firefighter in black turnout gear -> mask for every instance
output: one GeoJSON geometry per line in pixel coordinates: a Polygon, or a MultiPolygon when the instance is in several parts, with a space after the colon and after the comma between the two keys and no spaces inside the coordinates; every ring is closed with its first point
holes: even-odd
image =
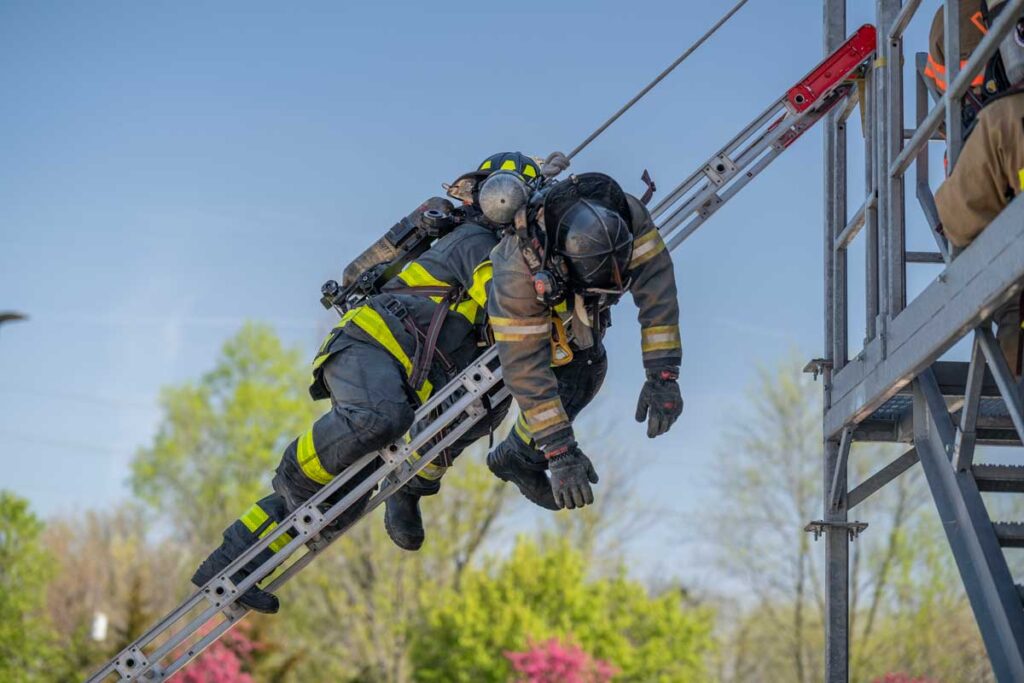
{"type": "MultiPolygon", "coordinates": [[[[520,153],[506,153],[488,157],[477,171],[464,175],[449,187],[449,195],[463,202],[460,223],[358,305],[350,307],[322,345],[313,363],[312,398],[331,400],[331,409],[287,446],[272,482],[273,493],[259,500],[225,530],[223,543],[201,564],[191,581],[202,586],[254,543],[272,531],[281,520],[361,457],[388,444],[414,429],[414,411],[429,398],[434,387],[441,387],[478,357],[490,342],[485,323],[492,273],[490,253],[499,240],[500,225],[480,212],[482,194],[500,204],[500,192],[482,192],[485,180],[498,172],[514,175],[525,185],[540,177],[540,165],[520,153]]],[[[492,430],[505,416],[510,400],[491,408],[490,415],[388,499],[385,517],[388,533],[402,549],[417,550],[425,539],[418,498],[436,493],[446,468],[464,447],[492,430]]],[[[277,597],[255,586],[238,600],[250,609],[271,614],[280,608],[277,597]]],[[[232,578],[238,582],[292,539],[285,534],[232,578]]],[[[344,527],[369,499],[369,493],[336,521],[335,528],[344,527]]],[[[338,501],[365,479],[356,476],[335,494],[338,501]]],[[[364,470],[367,474],[380,465],[372,463],[364,470]]]]}
{"type": "Polygon", "coordinates": [[[668,431],[682,413],[683,403],[677,381],[682,352],[678,324],[678,304],[672,260],[643,202],[623,192],[615,181],[600,173],[585,173],[551,185],[515,216],[514,226],[492,253],[493,277],[488,309],[506,383],[521,410],[512,433],[488,455],[488,467],[501,479],[515,483],[528,500],[550,509],[582,507],[593,502],[592,485],[599,481],[595,469],[574,438],[572,421],[600,390],[608,365],[601,337],[610,323],[610,307],[629,291],[639,309],[642,355],[647,377],[636,408],[636,421],[647,421],[647,435],[652,438],[668,431]]]}

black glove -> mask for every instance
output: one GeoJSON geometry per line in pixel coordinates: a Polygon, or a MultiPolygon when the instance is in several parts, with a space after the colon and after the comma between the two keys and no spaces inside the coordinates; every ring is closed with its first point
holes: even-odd
{"type": "Polygon", "coordinates": [[[592,504],[594,500],[591,484],[596,484],[599,478],[589,458],[585,456],[575,443],[552,450],[546,454],[549,459],[549,470],[551,477],[551,488],[556,502],[560,508],[572,509],[592,504]]]}
{"type": "Polygon", "coordinates": [[[680,416],[683,409],[683,402],[678,384],[678,368],[663,368],[661,369],[648,369],[647,378],[638,401],[635,417],[637,422],[648,420],[647,434],[650,439],[667,432],[680,416]]]}
{"type": "Polygon", "coordinates": [[[545,160],[541,166],[541,174],[546,178],[552,178],[558,175],[569,167],[571,162],[567,156],[561,152],[556,151],[550,154],[545,160]]]}

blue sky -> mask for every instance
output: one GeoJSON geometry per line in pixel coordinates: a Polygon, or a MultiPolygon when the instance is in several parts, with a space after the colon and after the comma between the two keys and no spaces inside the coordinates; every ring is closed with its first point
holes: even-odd
{"type": "MultiPolygon", "coordinates": [[[[33,319],[0,331],[0,486],[27,496],[43,515],[108,504],[125,496],[126,463],[155,432],[159,387],[196,377],[211,366],[221,344],[246,319],[268,321],[288,341],[312,353],[332,318],[318,306],[318,286],[414,205],[494,151],[514,149],[537,155],[572,147],[733,5],[729,2],[521,2],[495,4],[271,2],[47,3],[7,1],[0,8],[0,309],[22,309],[33,319]]],[[[712,503],[703,491],[732,408],[741,404],[758,366],[821,355],[821,131],[812,131],[676,252],[685,354],[682,383],[687,412],[669,436],[650,442],[631,418],[643,375],[634,313],[629,302],[620,305],[607,343],[612,360],[608,383],[589,419],[618,420],[631,453],[602,452],[600,444],[584,445],[595,460],[632,457],[644,467],[638,484],[644,506],[683,514],[712,503]]],[[[822,58],[820,2],[752,0],[725,29],[574,161],[574,169],[607,171],[637,194],[645,167],[665,190],[683,178],[822,58]]],[[[674,514],[637,543],[638,564],[685,574],[688,552],[674,514]]],[[[859,130],[851,132],[851,187],[859,185],[859,130]]],[[[850,29],[868,20],[873,3],[851,3],[850,29]]],[[[909,33],[911,43],[923,46],[930,5],[909,33]]]]}

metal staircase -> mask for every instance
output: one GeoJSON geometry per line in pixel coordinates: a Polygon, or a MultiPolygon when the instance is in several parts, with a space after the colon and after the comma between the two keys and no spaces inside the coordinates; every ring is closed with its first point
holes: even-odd
{"type": "MultiPolygon", "coordinates": [[[[847,206],[846,111],[828,115],[825,137],[825,356],[808,367],[823,375],[825,396],[824,518],[808,526],[826,539],[826,679],[832,683],[849,680],[849,542],[865,525],[850,521],[848,512],[908,469],[920,462],[998,681],[1024,681],[1024,605],[1003,551],[1024,546],[1024,522],[992,521],[982,493],[1024,493],[1024,466],[975,463],[976,446],[1020,446],[1024,437],[1024,401],[992,332],[990,318],[998,306],[1019,295],[1024,275],[1024,196],[1017,198],[969,247],[957,254],[936,231],[937,217],[928,177],[929,143],[938,139],[947,147],[950,168],[956,161],[961,147],[960,98],[1024,10],[1024,0],[1012,0],[962,70],[956,62],[947,65],[949,93],[929,110],[929,93],[918,68],[916,84],[916,129],[904,129],[903,34],[922,1],[876,0],[879,54],[866,78],[864,113],[866,197],[851,217],[847,206]],[[848,246],[862,232],[865,239],[866,326],[864,348],[851,359],[848,349],[848,246]],[[907,451],[850,491],[846,483],[851,444],[855,441],[906,443],[907,451]],[[916,170],[916,200],[936,241],[936,252],[907,252],[905,173],[912,164],[916,170]],[[944,264],[942,272],[913,301],[906,302],[906,269],[922,263],[944,264]],[[970,362],[938,361],[958,340],[972,338],[970,362]],[[944,121],[948,140],[937,132],[944,121]]],[[[825,52],[844,38],[846,0],[825,0],[825,52]]],[[[959,54],[959,1],[946,0],[945,54],[959,54]]]]}

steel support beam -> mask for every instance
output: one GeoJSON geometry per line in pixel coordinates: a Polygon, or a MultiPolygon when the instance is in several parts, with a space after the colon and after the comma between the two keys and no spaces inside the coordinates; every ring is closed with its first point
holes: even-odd
{"type": "Polygon", "coordinates": [[[966,333],[984,322],[999,305],[1017,293],[1024,274],[1024,197],[1017,197],[972,244],[893,321],[889,329],[888,355],[883,359],[878,341],[868,344],[860,355],[832,376],[830,406],[825,417],[826,437],[835,438],[846,425],[864,420],[886,400],[900,391],[966,333]]]}
{"type": "Polygon", "coordinates": [[[955,471],[950,462],[955,436],[954,429],[935,378],[930,370],[925,370],[914,383],[915,443],[923,469],[989,655],[997,680],[1004,682],[1024,680],[1024,609],[975,481],[970,471],[955,471]]]}
{"type": "Polygon", "coordinates": [[[967,378],[964,390],[964,399],[961,411],[959,428],[956,432],[952,462],[955,469],[959,471],[970,469],[972,465],[977,437],[976,432],[977,420],[985,374],[985,361],[977,331],[972,346],[972,353],[969,365],[967,378]]]}
{"type": "MultiPolygon", "coordinates": [[[[825,194],[824,239],[825,265],[825,356],[828,366],[823,379],[825,387],[825,406],[829,406],[831,377],[834,369],[842,368],[847,361],[848,318],[847,313],[847,257],[845,249],[837,249],[838,237],[848,223],[845,125],[834,111],[827,117],[824,135],[825,194]]],[[[824,442],[823,476],[823,519],[825,523],[826,601],[825,626],[825,678],[828,683],[847,683],[849,679],[849,554],[850,533],[841,526],[848,522],[845,495],[833,502],[832,491],[846,491],[847,483],[846,461],[841,454],[842,449],[838,439],[829,439],[824,442]]],[[[846,0],[824,0],[824,53],[830,55],[846,38],[846,0]]],[[[865,203],[865,219],[874,222],[874,208],[869,212],[865,203]]],[[[845,447],[848,454],[850,437],[847,432],[845,447]]]]}
{"type": "Polygon", "coordinates": [[[848,509],[852,509],[912,467],[919,459],[916,449],[911,448],[871,476],[851,491],[847,495],[848,509]]]}

